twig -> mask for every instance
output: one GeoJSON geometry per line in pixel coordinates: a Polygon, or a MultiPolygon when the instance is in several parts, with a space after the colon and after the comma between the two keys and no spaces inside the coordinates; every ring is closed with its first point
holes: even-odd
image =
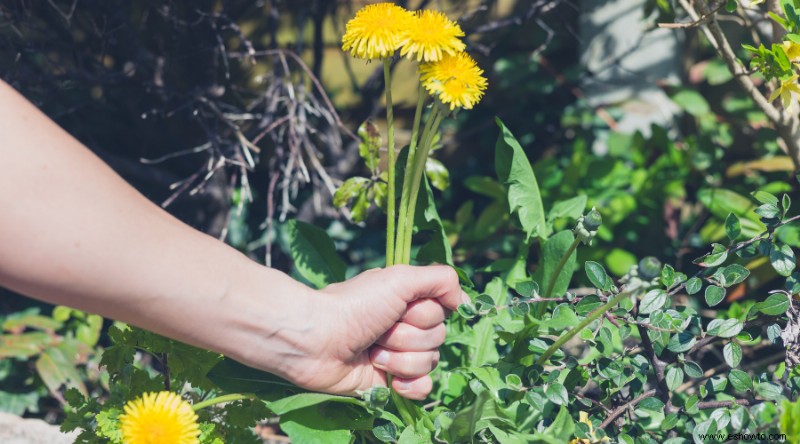
{"type": "Polygon", "coordinates": [[[641,394],[630,402],[623,405],[619,407],[610,414],[599,426],[599,427],[604,429],[614,421],[618,417],[624,413],[630,408],[635,407],[638,403],[644,399],[656,395],[656,389],[651,389],[641,394]]]}
{"type": "MultiPolygon", "coordinates": [[[[745,69],[739,62],[729,42],[718,24],[714,13],[710,13],[710,17],[701,28],[703,32],[718,54],[723,58],[729,69],[741,86],[773,124],[780,135],[785,142],[788,153],[792,159],[796,169],[800,168],[800,121],[798,117],[774,107],[755,85],[753,81],[746,73],[745,69]]],[[[701,16],[690,3],[689,0],[679,0],[680,4],[695,21],[701,20],[701,16]]],[[[702,1],[693,0],[698,9],[704,16],[709,13],[702,1]]]]}
{"type": "Polygon", "coordinates": [[[707,21],[712,18],[712,16],[722,9],[726,5],[727,1],[722,1],[710,11],[706,13],[702,16],[695,20],[691,22],[687,23],[658,23],[658,28],[677,29],[685,29],[697,27],[703,24],[707,21]]]}
{"type": "Polygon", "coordinates": [[[736,404],[743,406],[752,406],[765,402],[762,400],[735,399],[735,400],[718,401],[714,401],[698,402],[696,405],[698,409],[712,409],[726,407],[730,407],[736,404]]]}

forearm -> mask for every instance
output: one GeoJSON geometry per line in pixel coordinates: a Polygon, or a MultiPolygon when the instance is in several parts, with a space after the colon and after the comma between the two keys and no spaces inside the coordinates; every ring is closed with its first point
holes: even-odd
{"type": "Polygon", "coordinates": [[[223,243],[190,228],[141,196],[87,149],[48,119],[7,85],[0,81],[0,157],[4,170],[0,178],[0,285],[49,302],[71,306],[127,322],[198,345],[226,352],[226,344],[242,342],[257,312],[262,325],[273,325],[280,331],[281,315],[265,320],[265,306],[277,315],[288,298],[305,298],[309,290],[278,271],[264,269],[223,243]],[[246,304],[261,305],[262,309],[238,313],[246,304]],[[241,329],[226,328],[228,324],[240,322],[241,329]]]}

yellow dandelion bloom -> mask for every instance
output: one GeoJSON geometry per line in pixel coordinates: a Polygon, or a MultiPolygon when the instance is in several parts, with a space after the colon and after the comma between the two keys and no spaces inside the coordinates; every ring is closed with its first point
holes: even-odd
{"type": "Polygon", "coordinates": [[[800,87],[798,84],[798,75],[796,74],[789,79],[781,81],[780,86],[771,94],[769,101],[773,101],[779,97],[781,98],[784,108],[791,110],[793,105],[792,98],[792,93],[796,94],[800,94],[800,87]]]}
{"type": "Polygon", "coordinates": [[[407,29],[401,44],[401,55],[418,61],[435,62],[442,59],[444,53],[452,55],[463,51],[466,45],[459,39],[465,35],[457,23],[451,20],[443,12],[428,10],[417,11],[407,29]]]}
{"type": "Polygon", "coordinates": [[[176,393],[163,391],[158,393],[146,393],[142,397],[127,403],[124,407],[124,412],[120,417],[120,425],[124,444],[198,444],[200,432],[197,422],[198,418],[189,403],[185,401],[176,393]]]}
{"type": "Polygon", "coordinates": [[[487,79],[482,76],[483,72],[472,58],[467,53],[461,52],[454,55],[445,55],[440,61],[431,63],[424,63],[420,65],[420,74],[423,85],[430,94],[438,97],[441,102],[449,105],[451,110],[458,106],[469,110],[480,101],[487,86],[487,79]]]}
{"type": "Polygon", "coordinates": [[[609,438],[605,437],[598,439],[593,428],[593,424],[589,419],[587,412],[581,411],[579,414],[579,421],[589,426],[589,432],[591,439],[587,439],[585,438],[581,439],[577,438],[570,441],[569,444],[585,444],[602,443],[606,443],[610,442],[609,438]]]}
{"type": "Polygon", "coordinates": [[[346,31],[342,39],[344,51],[349,51],[355,57],[365,59],[374,59],[385,58],[392,55],[400,46],[403,38],[413,18],[413,14],[401,7],[393,4],[384,2],[368,5],[359,10],[354,17],[346,25],[346,31]]]}

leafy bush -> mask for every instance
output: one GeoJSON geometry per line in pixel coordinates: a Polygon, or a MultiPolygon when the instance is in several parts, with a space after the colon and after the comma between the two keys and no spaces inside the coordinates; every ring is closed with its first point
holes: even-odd
{"type": "MultiPolygon", "coordinates": [[[[63,429],[81,428],[80,442],[121,442],[119,420],[124,404],[148,392],[179,391],[197,410],[203,443],[259,442],[251,427],[258,421],[280,417],[280,428],[296,442],[359,442],[646,443],[706,441],[705,434],[751,434],[740,440],[758,443],[782,433],[790,443],[799,441],[797,293],[800,285],[793,248],[800,246],[790,195],[796,186],[786,173],[797,163],[791,139],[783,130],[797,116],[781,120],[756,97],[732,88],[743,74],[717,60],[708,61],[700,82],[690,87],[666,88],[682,112],[681,124],[673,128],[653,127],[648,135],[597,130],[604,124],[595,107],[551,93],[565,81],[542,68],[544,58],[564,48],[555,47],[534,57],[509,51],[503,44],[492,68],[497,105],[456,115],[451,129],[478,128],[469,161],[450,171],[429,157],[418,194],[414,261],[455,265],[473,301],[451,317],[430,402],[420,405],[395,399],[387,389],[375,388],[357,398],[308,393],[269,374],[135,328],[118,325],[109,329],[111,345],[102,353],[102,364],[109,374],[108,396],[88,396],[77,387],[65,393],[70,406],[63,429]],[[488,126],[493,113],[501,114],[523,143],[501,122],[495,148],[485,141],[498,133],[488,126]],[[537,147],[560,146],[557,155],[522,150],[536,140],[537,147]],[[600,155],[591,147],[604,137],[610,150],[600,155]],[[535,96],[530,105],[517,103],[521,93],[535,96]],[[683,258],[704,249],[693,265],[683,258]],[[540,128],[556,126],[552,134],[542,136],[540,128]]],[[[294,262],[294,275],[319,288],[378,262],[383,221],[371,207],[386,207],[389,179],[379,156],[382,141],[377,129],[366,123],[359,133],[367,177],[347,177],[333,201],[338,206],[349,205],[352,220],[366,225],[354,227],[333,223],[327,231],[296,219],[255,236],[249,232],[247,190],[240,185],[235,196],[241,219],[232,218],[230,242],[243,250],[275,240],[294,262]]],[[[794,65],[787,64],[796,25],[783,21],[789,44],[747,49],[757,55],[750,68],[792,86],[794,65]]],[[[12,382],[50,347],[50,338],[14,363],[12,382]]],[[[223,131],[213,136],[228,152],[239,153],[239,141],[223,131]]],[[[677,12],[665,2],[655,2],[662,20],[673,20],[677,12]]],[[[572,65],[565,74],[568,83],[577,83],[583,74],[572,65]]],[[[208,15],[197,23],[226,24],[224,16],[208,15]]],[[[9,335],[33,335],[39,327],[30,323],[30,330],[9,330],[9,335]]],[[[793,2],[784,2],[784,15],[795,18],[793,2]]],[[[217,128],[218,114],[201,115],[217,128]]],[[[30,393],[44,394],[44,385],[37,383],[30,393]]],[[[408,149],[400,151],[398,167],[408,155],[408,149]]],[[[0,374],[12,366],[5,359],[0,374]]]]}

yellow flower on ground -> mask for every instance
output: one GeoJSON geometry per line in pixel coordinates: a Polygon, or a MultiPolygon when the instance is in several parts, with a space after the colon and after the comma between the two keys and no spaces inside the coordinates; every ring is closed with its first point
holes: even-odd
{"type": "Polygon", "coordinates": [[[579,421],[589,426],[589,432],[591,439],[584,438],[580,439],[577,438],[570,441],[569,444],[584,444],[605,443],[610,442],[609,438],[605,437],[598,439],[593,428],[593,424],[589,419],[587,412],[581,411],[579,414],[579,421]]]}
{"type": "Polygon", "coordinates": [[[800,58],[800,43],[794,42],[795,41],[786,40],[781,43],[781,46],[790,61],[798,61],[800,58]]]}
{"type": "Polygon", "coordinates": [[[146,393],[142,397],[127,403],[124,407],[124,412],[120,417],[120,427],[123,437],[123,443],[128,444],[198,444],[200,432],[197,422],[197,416],[189,403],[185,401],[176,393],[164,391],[156,393],[146,393]]]}
{"type": "Polygon", "coordinates": [[[773,101],[779,97],[781,98],[784,108],[791,111],[793,105],[792,98],[792,93],[800,94],[800,87],[797,83],[798,79],[798,75],[797,74],[786,80],[782,80],[779,87],[771,94],[769,101],[773,101]]]}
{"type": "Polygon", "coordinates": [[[359,10],[353,19],[347,22],[345,34],[342,39],[344,51],[349,51],[355,57],[363,59],[377,59],[389,57],[400,47],[403,38],[411,22],[414,18],[412,13],[399,6],[387,2],[368,5],[359,10]]]}
{"type": "Polygon", "coordinates": [[[407,29],[401,44],[401,55],[418,61],[433,62],[441,60],[444,53],[451,55],[461,52],[465,49],[465,44],[459,39],[465,35],[459,25],[450,19],[442,12],[429,10],[417,11],[407,29]]]}
{"type": "Polygon", "coordinates": [[[420,65],[421,80],[423,85],[430,94],[438,97],[441,102],[449,105],[451,110],[458,106],[469,110],[480,101],[487,86],[487,79],[482,76],[483,72],[466,52],[461,52],[454,55],[445,55],[440,61],[431,63],[424,63],[420,65]]]}

